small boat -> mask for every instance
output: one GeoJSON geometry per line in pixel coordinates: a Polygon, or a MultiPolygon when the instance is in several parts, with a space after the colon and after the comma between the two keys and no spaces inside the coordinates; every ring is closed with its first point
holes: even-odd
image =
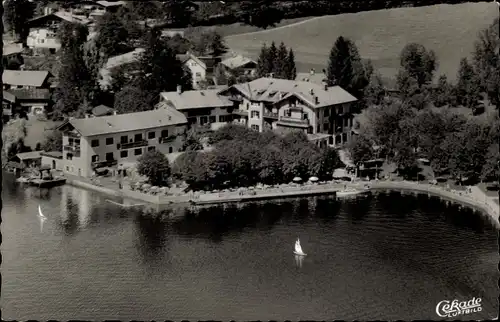
{"type": "Polygon", "coordinates": [[[368,193],[369,191],[370,190],[366,189],[361,190],[357,189],[355,190],[351,190],[337,191],[336,194],[337,197],[346,197],[358,195],[368,193]]]}
{"type": "Polygon", "coordinates": [[[17,180],[16,178],[16,182],[23,183],[28,183],[34,178],[30,177],[26,177],[23,176],[19,177],[17,180]]]}
{"type": "Polygon", "coordinates": [[[302,249],[300,244],[300,240],[298,238],[295,244],[294,254],[300,256],[305,256],[308,255],[304,253],[302,249]]]}
{"type": "Polygon", "coordinates": [[[66,179],[61,177],[54,177],[56,178],[48,179],[38,179],[40,178],[33,179],[28,182],[30,185],[35,186],[41,188],[49,188],[61,185],[63,185],[66,183],[66,179]]]}

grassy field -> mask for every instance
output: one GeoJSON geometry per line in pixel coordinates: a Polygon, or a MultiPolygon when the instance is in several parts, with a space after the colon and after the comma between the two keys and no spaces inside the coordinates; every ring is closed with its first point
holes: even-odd
{"type": "Polygon", "coordinates": [[[438,74],[444,73],[451,79],[455,81],[460,59],[471,55],[479,31],[489,26],[498,15],[497,6],[492,2],[484,3],[468,3],[456,5],[441,5],[413,8],[401,8],[321,17],[300,24],[274,30],[271,29],[255,33],[235,35],[226,37],[227,45],[234,51],[256,58],[263,43],[282,42],[294,49],[298,71],[307,71],[312,67],[319,71],[326,67],[329,52],[337,37],[342,35],[355,41],[362,57],[371,59],[383,77],[393,78],[399,66],[399,54],[406,43],[417,42],[435,51],[439,60],[438,74]]]}
{"type": "Polygon", "coordinates": [[[285,19],[276,24],[274,27],[266,29],[261,28],[240,23],[238,23],[227,25],[218,25],[210,27],[206,27],[215,30],[224,37],[252,32],[268,30],[285,26],[299,22],[311,19],[311,17],[301,17],[299,18],[285,19]]]}

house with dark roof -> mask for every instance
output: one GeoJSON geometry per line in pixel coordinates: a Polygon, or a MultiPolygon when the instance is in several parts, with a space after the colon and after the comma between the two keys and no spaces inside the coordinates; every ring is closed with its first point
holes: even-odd
{"type": "Polygon", "coordinates": [[[90,177],[96,169],[107,167],[115,167],[119,163],[135,163],[139,157],[148,151],[155,150],[167,154],[181,151],[184,141],[184,134],[187,128],[187,120],[182,113],[174,109],[159,109],[156,110],[116,115],[79,119],[71,119],[59,126],[58,130],[63,131],[63,154],[62,158],[63,172],[86,177],[90,177]]]}
{"type": "Polygon", "coordinates": [[[27,116],[28,118],[31,116],[41,116],[45,115],[46,110],[52,105],[51,95],[49,89],[43,88],[35,88],[33,89],[10,89],[5,91],[15,97],[15,103],[11,107],[13,115],[27,116]]]}
{"type": "Polygon", "coordinates": [[[57,30],[63,21],[88,25],[91,23],[86,17],[80,17],[73,15],[69,12],[63,11],[58,11],[38,17],[32,19],[27,22],[26,26],[29,30],[26,42],[27,46],[35,51],[40,51],[47,50],[51,53],[55,53],[61,46],[60,42],[56,35],[57,30]]]}
{"type": "Polygon", "coordinates": [[[219,92],[219,95],[223,96],[235,103],[237,107],[233,110],[234,118],[240,123],[260,132],[266,129],[278,129],[282,131],[292,131],[301,130],[308,134],[319,134],[314,136],[319,145],[324,145],[326,141],[330,146],[339,146],[346,143],[350,140],[354,116],[351,113],[351,105],[358,100],[339,86],[330,86],[301,81],[270,78],[260,78],[247,83],[236,84],[219,92]]]}
{"type": "Polygon", "coordinates": [[[232,113],[234,108],[234,103],[227,98],[217,94],[221,91],[217,89],[205,90],[198,90],[182,91],[182,87],[178,86],[177,91],[171,92],[162,92],[160,95],[160,103],[156,105],[156,109],[174,109],[184,114],[190,126],[195,125],[210,125],[213,130],[223,124],[232,121],[233,117],[232,113]]]}

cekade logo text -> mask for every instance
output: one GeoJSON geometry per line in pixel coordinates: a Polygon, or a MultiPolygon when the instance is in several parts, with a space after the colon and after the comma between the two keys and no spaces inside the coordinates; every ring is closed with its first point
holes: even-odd
{"type": "Polygon", "coordinates": [[[456,299],[452,301],[444,300],[438,303],[436,307],[436,314],[441,317],[455,317],[461,315],[469,314],[482,311],[481,302],[481,298],[475,298],[475,297],[468,301],[464,301],[460,302],[456,299]]]}

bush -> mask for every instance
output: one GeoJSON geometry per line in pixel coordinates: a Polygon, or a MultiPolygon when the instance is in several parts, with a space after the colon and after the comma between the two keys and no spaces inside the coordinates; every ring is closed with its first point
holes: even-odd
{"type": "Polygon", "coordinates": [[[138,160],[137,170],[140,175],[145,175],[148,179],[149,183],[155,186],[166,186],[171,173],[170,165],[168,160],[164,154],[158,151],[149,151],[141,156],[138,160]]]}

